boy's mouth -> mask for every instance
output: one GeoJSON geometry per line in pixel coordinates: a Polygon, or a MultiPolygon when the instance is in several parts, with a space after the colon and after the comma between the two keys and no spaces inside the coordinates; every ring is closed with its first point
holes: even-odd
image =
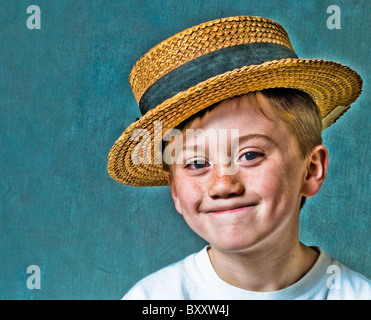
{"type": "Polygon", "coordinates": [[[234,213],[245,210],[249,209],[257,205],[257,203],[253,202],[255,203],[243,204],[237,204],[232,206],[220,207],[219,207],[206,212],[209,214],[227,214],[234,213]]]}

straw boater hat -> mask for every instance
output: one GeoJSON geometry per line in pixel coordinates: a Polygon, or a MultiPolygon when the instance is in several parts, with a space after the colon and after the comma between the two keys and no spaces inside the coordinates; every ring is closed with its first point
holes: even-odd
{"type": "Polygon", "coordinates": [[[157,45],[140,58],[134,66],[129,78],[130,84],[143,116],[127,128],[113,146],[108,157],[108,171],[112,178],[122,183],[134,186],[159,186],[168,184],[162,169],[161,154],[161,140],[164,133],[199,111],[220,101],[239,95],[264,89],[280,87],[298,89],[308,93],[314,99],[321,113],[324,128],[330,126],[345,112],[361,93],[362,81],[359,75],[350,68],[335,62],[313,59],[302,59],[298,58],[283,27],[271,20],[259,17],[240,16],[215,20],[190,28],[171,37],[157,45]]]}

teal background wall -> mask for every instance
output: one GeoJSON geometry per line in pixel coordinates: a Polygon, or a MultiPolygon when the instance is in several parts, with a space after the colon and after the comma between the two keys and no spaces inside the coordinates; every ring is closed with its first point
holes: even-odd
{"type": "Polygon", "coordinates": [[[120,299],[132,285],[144,276],[201,248],[206,244],[194,234],[175,211],[168,187],[138,188],[121,185],[110,178],[106,171],[106,157],[112,145],[126,127],[140,114],[127,80],[131,68],[137,59],[154,45],[177,32],[208,20],[235,15],[258,15],[274,19],[285,27],[299,56],[306,58],[324,58],[347,64],[359,72],[364,80],[364,92],[346,115],[324,133],[324,142],[330,150],[330,167],[327,179],[319,194],[308,201],[301,215],[301,239],[305,244],[320,246],[333,256],[366,276],[371,277],[370,230],[370,124],[371,82],[370,41],[370,2],[366,0],[341,1],[309,0],[211,0],[207,1],[187,0],[86,0],[42,0],[22,1],[2,0],[0,6],[0,299],[120,299]],[[39,5],[41,12],[41,30],[29,30],[26,25],[28,5],[39,5]],[[327,29],[327,6],[337,4],[341,10],[341,30],[327,29]],[[41,289],[29,290],[25,282],[30,275],[26,273],[28,265],[38,265],[41,271],[41,289]]]}

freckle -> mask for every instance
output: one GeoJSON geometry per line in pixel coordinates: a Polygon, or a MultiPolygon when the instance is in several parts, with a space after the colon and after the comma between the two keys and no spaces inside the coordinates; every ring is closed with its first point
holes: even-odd
{"type": "Polygon", "coordinates": [[[193,184],[193,189],[198,192],[202,191],[201,190],[200,185],[196,184],[194,186],[193,184]]]}

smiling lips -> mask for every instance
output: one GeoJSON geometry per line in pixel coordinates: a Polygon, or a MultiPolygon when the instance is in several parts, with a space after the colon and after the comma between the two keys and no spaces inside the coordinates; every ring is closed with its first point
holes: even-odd
{"type": "Polygon", "coordinates": [[[220,208],[217,209],[219,210],[211,211],[206,212],[209,214],[228,214],[235,213],[237,212],[246,210],[251,208],[257,205],[257,203],[253,203],[251,204],[245,205],[231,206],[231,207],[220,210],[220,208]]]}

